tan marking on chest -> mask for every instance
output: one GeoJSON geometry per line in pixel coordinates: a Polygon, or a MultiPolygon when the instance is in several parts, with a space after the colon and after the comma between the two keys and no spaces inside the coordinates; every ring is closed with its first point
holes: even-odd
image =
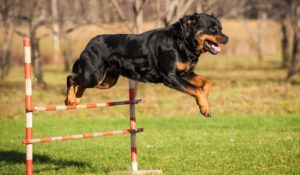
{"type": "Polygon", "coordinates": [[[195,64],[184,63],[178,62],[176,66],[177,66],[176,69],[177,71],[182,72],[187,71],[191,69],[195,69],[193,68],[197,65],[195,64]]]}
{"type": "Polygon", "coordinates": [[[181,72],[187,70],[187,68],[190,66],[186,63],[177,62],[176,69],[176,70],[181,72]]]}

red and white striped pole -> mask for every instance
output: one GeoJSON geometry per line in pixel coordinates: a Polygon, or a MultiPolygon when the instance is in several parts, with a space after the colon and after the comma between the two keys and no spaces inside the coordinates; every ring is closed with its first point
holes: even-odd
{"type": "Polygon", "coordinates": [[[48,111],[65,110],[71,110],[82,109],[86,109],[102,107],[108,107],[120,105],[136,104],[141,102],[145,102],[141,99],[136,99],[133,101],[128,100],[122,101],[107,102],[101,103],[93,103],[89,104],[73,105],[65,105],[47,106],[33,106],[31,109],[31,111],[48,111]]]}
{"type": "Polygon", "coordinates": [[[54,137],[50,137],[38,138],[27,140],[23,140],[22,143],[25,144],[42,143],[51,142],[64,141],[73,140],[86,139],[98,137],[111,136],[127,134],[132,133],[143,132],[143,128],[137,128],[135,129],[118,130],[114,131],[98,132],[82,134],[74,135],[58,136],[54,137]]]}
{"type": "MultiPolygon", "coordinates": [[[[24,47],[24,65],[25,85],[25,98],[26,118],[26,140],[28,140],[32,139],[32,112],[31,112],[33,107],[32,98],[32,93],[31,70],[31,56],[30,39],[26,37],[23,41],[24,47]]],[[[27,144],[26,147],[26,175],[32,175],[33,169],[33,155],[32,144],[27,144]]]]}
{"type": "MultiPolygon", "coordinates": [[[[136,133],[131,133],[131,171],[136,172],[138,171],[137,156],[136,136],[136,133]]],[[[129,100],[134,102],[136,95],[137,82],[133,80],[129,79],[129,100]]],[[[134,129],[136,126],[135,109],[135,104],[130,104],[130,129],[134,129]]]]}

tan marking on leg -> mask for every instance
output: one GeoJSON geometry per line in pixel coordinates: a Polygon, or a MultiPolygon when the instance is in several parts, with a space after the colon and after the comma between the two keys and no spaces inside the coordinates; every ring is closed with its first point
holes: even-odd
{"type": "Polygon", "coordinates": [[[195,98],[198,105],[202,114],[205,116],[210,116],[210,110],[208,102],[208,96],[211,89],[211,81],[199,75],[195,74],[191,74],[190,76],[184,78],[185,80],[194,85],[197,87],[201,88],[201,91],[199,88],[200,93],[198,92],[196,93],[195,98]]]}
{"type": "Polygon", "coordinates": [[[76,104],[79,104],[80,102],[84,92],[86,88],[79,86],[78,87],[76,94],[76,104]]]}
{"type": "Polygon", "coordinates": [[[67,96],[65,102],[66,105],[72,105],[76,104],[75,89],[75,85],[70,85],[72,86],[68,87],[67,92],[67,96]]]}
{"type": "Polygon", "coordinates": [[[194,85],[202,89],[204,94],[207,99],[211,90],[211,81],[199,75],[195,74],[191,74],[190,76],[185,77],[185,80],[194,85]]]}
{"type": "Polygon", "coordinates": [[[204,92],[199,89],[189,89],[182,87],[180,88],[182,89],[177,89],[183,92],[187,93],[193,96],[194,97],[199,108],[201,113],[202,114],[206,117],[208,117],[212,114],[210,114],[210,109],[206,98],[204,94],[204,92]]]}

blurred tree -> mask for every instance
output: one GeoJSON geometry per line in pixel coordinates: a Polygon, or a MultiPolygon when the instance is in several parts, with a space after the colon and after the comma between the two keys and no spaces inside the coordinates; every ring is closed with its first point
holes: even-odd
{"type": "Polygon", "coordinates": [[[100,7],[99,6],[98,1],[92,0],[89,1],[89,3],[84,3],[84,0],[77,1],[70,0],[66,0],[62,1],[58,1],[58,7],[57,5],[59,13],[58,16],[59,28],[60,44],[61,50],[64,60],[64,70],[65,72],[69,72],[71,68],[70,67],[71,62],[73,53],[73,46],[76,41],[82,38],[78,37],[73,37],[71,36],[72,32],[73,32],[83,26],[86,25],[98,22],[100,20],[97,15],[99,11],[95,11],[97,12],[96,14],[94,9],[89,16],[86,12],[94,6],[96,8],[100,7]],[[65,9],[66,6],[68,6],[68,9],[65,9]],[[86,14],[84,15],[81,14],[86,14]]]}
{"type": "Polygon", "coordinates": [[[156,16],[155,25],[157,28],[160,22],[160,18],[161,12],[160,8],[161,10],[161,1],[160,0],[156,0],[155,3],[155,12],[156,16]]]}
{"type": "Polygon", "coordinates": [[[42,26],[44,26],[49,23],[49,19],[47,17],[51,15],[49,13],[50,9],[49,5],[46,0],[31,0],[29,1],[20,1],[17,5],[22,8],[19,9],[18,14],[15,19],[19,21],[19,22],[27,24],[29,33],[25,33],[23,30],[19,30],[16,26],[15,31],[16,33],[24,37],[25,36],[30,37],[31,43],[32,56],[33,70],[35,76],[38,84],[44,86],[46,85],[46,82],[44,81],[43,74],[41,58],[39,40],[44,37],[50,35],[48,34],[38,36],[37,34],[37,30],[42,26]],[[25,9],[31,9],[29,10],[23,10],[25,9]]]}
{"type": "Polygon", "coordinates": [[[110,14],[111,8],[109,8],[110,6],[111,1],[109,0],[102,0],[102,6],[101,4],[102,8],[102,13],[103,19],[103,23],[110,23],[110,14]]]}
{"type": "Polygon", "coordinates": [[[288,71],[286,79],[290,79],[293,76],[299,71],[298,69],[300,56],[299,55],[300,50],[299,47],[299,35],[300,29],[298,23],[299,18],[300,20],[300,4],[299,0],[284,0],[286,1],[278,0],[274,0],[270,2],[268,0],[269,6],[265,9],[270,15],[270,17],[280,25],[281,37],[281,50],[282,58],[281,65],[283,68],[287,68],[288,71]],[[288,47],[291,43],[291,49],[288,47]]]}
{"type": "Polygon", "coordinates": [[[299,68],[300,50],[300,42],[299,44],[300,37],[299,35],[300,31],[300,27],[298,23],[298,22],[300,18],[300,2],[297,0],[290,0],[290,7],[289,16],[292,29],[292,39],[293,39],[292,43],[292,47],[291,60],[288,70],[287,77],[285,78],[289,79],[293,76],[297,74],[299,72],[299,68]]]}
{"type": "Polygon", "coordinates": [[[132,7],[134,19],[133,26],[133,31],[131,32],[136,33],[140,33],[142,32],[143,22],[143,8],[147,0],[133,0],[132,3],[132,7]]]}
{"type": "Polygon", "coordinates": [[[10,68],[10,61],[11,53],[10,49],[13,39],[14,33],[12,29],[14,24],[13,23],[12,21],[15,14],[14,14],[16,9],[16,5],[18,2],[18,0],[1,0],[0,3],[1,14],[1,18],[3,29],[2,45],[1,65],[1,78],[2,80],[6,77],[8,76],[10,68]]]}
{"type": "Polygon", "coordinates": [[[165,0],[166,13],[165,14],[163,18],[163,23],[166,27],[167,26],[174,22],[184,15],[185,14],[186,14],[189,9],[190,9],[194,2],[194,0],[165,0]]]}
{"type": "Polygon", "coordinates": [[[262,10],[266,4],[267,3],[263,0],[246,0],[242,1],[236,1],[235,5],[234,6],[234,14],[233,16],[239,20],[241,24],[241,26],[245,28],[245,29],[248,33],[253,43],[256,53],[257,57],[260,62],[263,60],[263,42],[264,36],[265,22],[267,18],[267,13],[263,10],[262,10]],[[254,18],[257,19],[257,23],[256,27],[257,33],[251,26],[250,28],[249,22],[245,20],[250,18],[254,18]]]}
{"type": "Polygon", "coordinates": [[[125,14],[121,8],[118,1],[116,0],[112,0],[112,3],[115,10],[116,11],[116,15],[118,15],[119,19],[121,22],[125,22],[124,24],[126,28],[130,31],[132,31],[133,30],[131,26],[128,24],[128,20],[125,15],[125,14]]]}
{"type": "Polygon", "coordinates": [[[290,5],[288,1],[277,0],[273,0],[264,10],[268,13],[269,13],[270,18],[279,24],[280,28],[281,38],[281,67],[283,68],[287,68],[289,63],[289,38],[288,23],[289,25],[288,16],[289,16],[287,10],[288,9],[290,9],[290,5]]]}
{"type": "Polygon", "coordinates": [[[58,11],[57,0],[51,0],[51,4],[52,20],[52,28],[54,36],[54,61],[58,60],[60,56],[60,30],[58,18],[58,11]]]}
{"type": "Polygon", "coordinates": [[[280,25],[281,35],[281,48],[282,60],[281,65],[283,68],[287,68],[288,67],[289,55],[288,50],[289,46],[288,39],[287,26],[286,22],[285,17],[281,17],[279,21],[280,25]]]}

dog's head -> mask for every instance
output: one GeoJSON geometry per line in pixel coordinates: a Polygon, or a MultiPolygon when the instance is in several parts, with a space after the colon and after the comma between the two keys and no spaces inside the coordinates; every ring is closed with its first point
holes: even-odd
{"type": "Polygon", "coordinates": [[[222,27],[220,21],[212,15],[202,14],[204,13],[198,13],[200,14],[194,13],[196,14],[185,16],[180,19],[180,23],[182,30],[183,34],[188,41],[188,42],[192,42],[195,44],[193,44],[197,52],[203,53],[207,51],[208,51],[212,54],[218,54],[221,50],[221,49],[218,44],[226,44],[228,41],[228,36],[224,35],[222,32],[222,27]]]}

